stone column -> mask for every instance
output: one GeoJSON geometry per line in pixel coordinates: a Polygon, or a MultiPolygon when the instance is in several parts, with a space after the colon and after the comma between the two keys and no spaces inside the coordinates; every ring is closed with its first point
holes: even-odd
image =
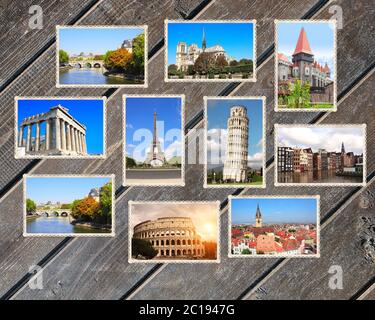
{"type": "Polygon", "coordinates": [[[60,122],[61,130],[61,148],[62,150],[66,150],[66,132],[65,128],[66,124],[64,120],[62,118],[61,120],[61,124],[60,122]]]}
{"type": "Polygon", "coordinates": [[[27,132],[26,147],[26,151],[31,151],[31,140],[32,126],[30,123],[27,127],[27,132]]]}
{"type": "Polygon", "coordinates": [[[57,116],[55,119],[55,148],[58,150],[62,149],[61,148],[61,140],[60,133],[61,135],[60,128],[60,120],[57,116]]]}
{"type": "Polygon", "coordinates": [[[46,119],[46,123],[45,136],[45,150],[49,150],[50,148],[50,138],[51,140],[50,133],[50,119],[46,119]]]}
{"type": "Polygon", "coordinates": [[[37,122],[36,125],[36,131],[35,146],[35,151],[39,151],[40,139],[40,122],[37,122]]]}
{"type": "Polygon", "coordinates": [[[74,134],[74,130],[73,126],[70,126],[71,140],[72,147],[72,151],[76,151],[75,138],[74,134]]]}
{"type": "Polygon", "coordinates": [[[83,134],[83,139],[84,153],[87,154],[87,150],[86,139],[86,134],[83,134]]]}
{"type": "Polygon", "coordinates": [[[79,132],[76,128],[75,130],[76,142],[77,148],[77,152],[80,153],[81,153],[81,146],[79,136],[79,132]]]}
{"type": "Polygon", "coordinates": [[[81,131],[80,135],[81,139],[82,153],[83,154],[85,154],[84,141],[84,135],[81,131]]]}
{"type": "Polygon", "coordinates": [[[66,129],[67,139],[66,144],[67,150],[72,150],[71,134],[71,128],[70,124],[67,124],[67,131],[66,129]]]}
{"type": "Polygon", "coordinates": [[[23,125],[20,126],[19,137],[19,147],[22,147],[23,145],[23,140],[24,130],[25,126],[23,125]]]}

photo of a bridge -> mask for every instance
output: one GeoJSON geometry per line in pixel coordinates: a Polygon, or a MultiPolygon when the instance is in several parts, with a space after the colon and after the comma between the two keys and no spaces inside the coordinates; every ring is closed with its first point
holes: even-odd
{"type": "Polygon", "coordinates": [[[81,235],[90,236],[114,236],[114,217],[112,183],[113,176],[52,176],[34,175],[24,177],[24,216],[25,214],[24,233],[25,236],[40,236],[44,235],[63,236],[77,236],[81,235]]]}
{"type": "Polygon", "coordinates": [[[145,55],[147,43],[146,36],[147,26],[128,27],[126,26],[102,27],[67,27],[57,26],[57,87],[64,87],[109,86],[114,87],[119,86],[144,87],[146,83],[146,59],[145,55]]]}

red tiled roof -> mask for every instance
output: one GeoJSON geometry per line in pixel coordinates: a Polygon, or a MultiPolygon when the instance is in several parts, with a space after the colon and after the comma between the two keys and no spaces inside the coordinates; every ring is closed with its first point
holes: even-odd
{"type": "Polygon", "coordinates": [[[288,58],[287,56],[282,53],[278,53],[278,60],[281,60],[286,62],[290,64],[291,64],[291,63],[288,58]]]}
{"type": "Polygon", "coordinates": [[[330,70],[330,68],[329,68],[327,63],[326,63],[323,69],[324,72],[329,72],[330,70]]]}
{"type": "Polygon", "coordinates": [[[305,31],[303,27],[300,32],[296,47],[294,53],[294,55],[302,52],[305,53],[313,55],[307,38],[307,36],[305,31]]]}

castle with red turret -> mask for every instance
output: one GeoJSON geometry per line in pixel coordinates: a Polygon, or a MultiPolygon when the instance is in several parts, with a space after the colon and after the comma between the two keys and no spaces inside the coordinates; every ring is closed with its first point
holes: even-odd
{"type": "Polygon", "coordinates": [[[282,53],[278,53],[278,79],[280,82],[285,81],[292,81],[297,79],[301,80],[301,84],[308,82],[312,88],[323,88],[333,82],[331,78],[331,71],[326,62],[324,66],[315,60],[307,36],[305,29],[301,28],[296,47],[292,56],[292,61],[290,61],[286,55],[282,53]]]}

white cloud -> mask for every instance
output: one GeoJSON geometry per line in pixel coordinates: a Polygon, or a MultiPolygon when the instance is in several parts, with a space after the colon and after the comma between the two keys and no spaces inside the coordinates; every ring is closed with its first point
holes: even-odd
{"type": "Polygon", "coordinates": [[[172,157],[177,156],[181,156],[182,152],[182,145],[181,141],[177,141],[177,140],[175,141],[169,145],[165,151],[165,156],[167,160],[170,160],[172,157]]]}
{"type": "Polygon", "coordinates": [[[279,127],[278,136],[278,143],[282,146],[299,147],[304,148],[311,147],[315,152],[320,148],[325,149],[330,152],[339,152],[341,149],[341,143],[343,142],[347,152],[351,151],[357,154],[363,153],[364,139],[361,128],[336,127],[312,128],[308,128],[298,127],[294,128],[288,127],[279,127]]]}

